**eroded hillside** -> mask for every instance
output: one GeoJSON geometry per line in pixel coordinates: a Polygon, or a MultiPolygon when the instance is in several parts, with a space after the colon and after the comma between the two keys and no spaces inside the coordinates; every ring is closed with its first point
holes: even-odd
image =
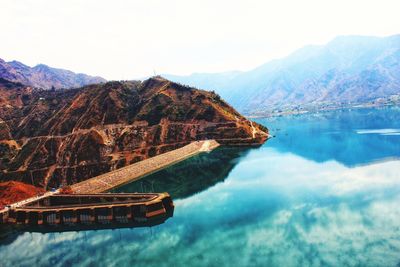
{"type": "Polygon", "coordinates": [[[223,144],[246,145],[255,145],[263,143],[267,137],[267,129],[244,118],[214,93],[191,88],[174,83],[160,77],[154,77],[143,82],[129,81],[90,85],[79,89],[48,91],[37,90],[2,80],[0,84],[0,156],[1,180],[17,180],[47,188],[64,184],[71,184],[182,146],[194,140],[214,139],[223,144]]]}

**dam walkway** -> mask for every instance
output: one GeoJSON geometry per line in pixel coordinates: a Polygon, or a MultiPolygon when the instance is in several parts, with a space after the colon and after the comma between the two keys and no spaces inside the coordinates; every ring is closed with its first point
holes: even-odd
{"type": "Polygon", "coordinates": [[[184,160],[197,154],[203,152],[210,151],[219,146],[218,142],[214,140],[206,140],[202,141],[195,141],[185,146],[138,162],[121,168],[89,179],[75,184],[70,187],[75,194],[92,194],[105,192],[122,185],[139,179],[147,175],[174,164],[184,160]]]}
{"type": "MultiPolygon", "coordinates": [[[[140,197],[144,197],[141,203],[135,203],[136,194],[101,194],[121,185],[137,180],[147,175],[191,157],[199,153],[210,151],[219,146],[218,142],[214,140],[205,140],[203,141],[195,141],[185,146],[153,157],[98,176],[94,177],[71,186],[73,195],[60,195],[60,190],[49,192],[39,196],[35,196],[12,204],[0,211],[0,224],[8,222],[16,223],[37,224],[42,224],[42,215],[48,213],[52,216],[47,220],[52,220],[56,218],[56,222],[60,224],[61,212],[67,212],[69,217],[74,216],[74,223],[81,209],[84,212],[90,212],[92,220],[95,216],[94,209],[107,210],[107,212],[118,206],[118,203],[113,203],[113,201],[105,201],[109,203],[98,204],[90,203],[89,207],[80,201],[86,198],[92,200],[101,197],[102,203],[106,199],[111,198],[116,200],[129,195],[128,199],[130,203],[121,203],[124,209],[128,207],[142,205],[146,211],[147,206],[155,205],[158,207],[166,198],[168,203],[164,205],[173,207],[172,201],[167,193],[152,194],[158,197],[156,197],[156,201],[145,199],[145,196],[153,196],[150,194],[137,194],[140,197]],[[46,204],[48,202],[60,202],[62,198],[66,205],[55,206],[46,204]],[[79,200],[79,204],[71,205],[74,199],[79,200]],[[68,214],[73,211],[73,215],[68,214]]],[[[146,218],[157,214],[148,213],[146,218]]]]}

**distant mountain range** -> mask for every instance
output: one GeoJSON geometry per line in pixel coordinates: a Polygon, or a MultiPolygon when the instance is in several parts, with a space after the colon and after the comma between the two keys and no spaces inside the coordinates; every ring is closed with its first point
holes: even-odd
{"type": "Polygon", "coordinates": [[[106,82],[106,80],[100,77],[95,77],[79,73],[78,74],[68,70],[53,68],[43,64],[40,64],[33,67],[30,67],[20,62],[16,61],[5,62],[4,60],[0,59],[0,77],[13,82],[21,83],[25,85],[46,89],[51,89],[53,86],[55,89],[66,88],[76,88],[91,84],[106,82]]]}
{"type": "Polygon", "coordinates": [[[187,76],[163,75],[168,79],[192,86],[209,90],[214,90],[238,110],[246,114],[266,114],[272,111],[276,112],[318,108],[318,109],[371,103],[396,101],[400,100],[400,35],[387,37],[343,36],[336,38],[324,46],[307,46],[282,59],[271,61],[248,72],[198,73],[187,76]]]}
{"type": "MultiPolygon", "coordinates": [[[[247,72],[236,71],[220,73],[196,73],[188,76],[164,75],[167,79],[198,88],[215,91],[234,107],[241,112],[248,115],[268,115],[272,112],[301,112],[305,110],[315,110],[362,105],[400,103],[400,34],[388,37],[340,36],[323,46],[307,46],[296,51],[285,58],[271,61],[247,72]]],[[[104,78],[91,76],[84,74],[78,74],[67,70],[52,68],[42,64],[32,67],[23,64],[17,61],[6,62],[0,58],[0,77],[6,80],[44,89],[75,88],[87,85],[106,82],[104,78]]]]}

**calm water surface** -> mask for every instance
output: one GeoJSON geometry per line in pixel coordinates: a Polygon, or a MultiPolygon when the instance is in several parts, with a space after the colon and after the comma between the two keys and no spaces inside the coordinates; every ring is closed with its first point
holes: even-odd
{"type": "Polygon", "coordinates": [[[328,112],[319,114],[263,119],[257,121],[267,126],[276,137],[260,148],[220,148],[208,154],[200,155],[116,190],[122,192],[168,191],[174,197],[176,208],[174,216],[163,224],[149,228],[143,228],[43,234],[35,233],[20,233],[0,242],[0,266],[251,266],[400,266],[400,110],[396,108],[328,112]]]}

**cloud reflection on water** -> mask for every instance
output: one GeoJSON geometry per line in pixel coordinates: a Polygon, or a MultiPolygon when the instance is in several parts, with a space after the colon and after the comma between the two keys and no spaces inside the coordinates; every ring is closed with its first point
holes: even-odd
{"type": "Polygon", "coordinates": [[[69,266],[75,264],[83,266],[233,266],[395,266],[400,260],[400,210],[397,206],[400,202],[398,173],[400,161],[382,162],[350,168],[335,161],[319,163],[288,153],[281,153],[271,148],[265,147],[252,151],[234,167],[225,181],[190,197],[176,201],[175,216],[163,224],[152,228],[109,230],[54,234],[22,234],[12,244],[1,246],[0,257],[5,265],[22,266],[69,266]]]}

